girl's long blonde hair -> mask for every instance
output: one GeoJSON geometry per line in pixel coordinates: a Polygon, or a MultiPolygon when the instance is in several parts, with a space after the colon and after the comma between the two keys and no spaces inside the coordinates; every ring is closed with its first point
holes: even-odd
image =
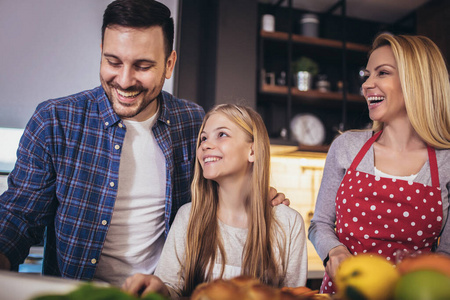
{"type": "MultiPolygon", "coordinates": [[[[371,53],[380,47],[387,45],[391,47],[397,64],[403,95],[408,116],[413,128],[426,143],[438,149],[450,149],[450,89],[449,74],[443,57],[438,47],[429,38],[422,36],[400,35],[394,35],[387,33],[383,33],[376,37],[373,43],[371,53]]],[[[383,124],[374,120],[372,129],[375,133],[383,128],[383,124]]]]}
{"type": "MultiPolygon", "coordinates": [[[[285,269],[284,254],[284,244],[275,237],[283,234],[279,232],[280,227],[273,216],[273,211],[268,201],[270,165],[270,144],[266,128],[259,114],[248,107],[230,104],[223,104],[217,106],[207,113],[202,124],[197,143],[197,148],[199,147],[200,135],[209,117],[214,114],[222,114],[236,124],[245,132],[253,146],[255,160],[252,166],[251,192],[247,211],[249,223],[247,239],[243,251],[242,274],[258,278],[264,283],[276,286],[280,286],[282,282],[280,271],[285,269]],[[274,254],[274,246],[278,247],[277,257],[274,254]]],[[[226,262],[226,257],[219,230],[217,214],[218,198],[218,184],[214,181],[205,179],[199,161],[196,159],[194,177],[191,186],[192,204],[187,232],[185,265],[183,271],[185,280],[183,294],[190,295],[198,284],[212,280],[212,271],[217,258],[222,263],[222,276],[226,262]]]]}

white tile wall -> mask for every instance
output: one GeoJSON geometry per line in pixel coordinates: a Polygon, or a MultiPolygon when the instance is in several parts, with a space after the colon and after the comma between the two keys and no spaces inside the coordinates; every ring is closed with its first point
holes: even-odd
{"type": "MultiPolygon", "coordinates": [[[[301,214],[305,222],[306,229],[308,228],[312,217],[315,205],[315,201],[320,186],[326,154],[321,157],[308,158],[297,156],[291,156],[273,155],[271,158],[271,186],[275,187],[280,192],[284,193],[291,203],[290,206],[301,214]]],[[[308,253],[308,274],[309,278],[322,278],[323,274],[323,269],[322,262],[310,241],[307,241],[308,253]]]]}

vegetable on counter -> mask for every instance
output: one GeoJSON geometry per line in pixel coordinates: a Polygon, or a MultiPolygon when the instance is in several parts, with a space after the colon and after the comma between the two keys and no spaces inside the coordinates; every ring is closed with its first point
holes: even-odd
{"type": "Polygon", "coordinates": [[[395,265],[391,263],[383,257],[376,254],[361,254],[350,257],[343,261],[339,267],[337,272],[335,281],[337,289],[336,299],[343,300],[423,300],[427,299],[434,300],[446,300],[450,299],[450,257],[441,254],[431,253],[411,253],[395,265]]]}
{"type": "Polygon", "coordinates": [[[151,293],[139,298],[125,292],[116,287],[99,287],[92,284],[86,284],[81,286],[75,290],[67,294],[61,295],[45,295],[36,297],[30,300],[134,300],[138,299],[151,300],[167,300],[167,298],[157,293],[151,293]]]}

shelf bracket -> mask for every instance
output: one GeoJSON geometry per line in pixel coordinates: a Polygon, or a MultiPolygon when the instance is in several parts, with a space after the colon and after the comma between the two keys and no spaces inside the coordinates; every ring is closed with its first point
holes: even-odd
{"type": "Polygon", "coordinates": [[[292,116],[292,74],[291,67],[290,63],[292,62],[293,53],[292,46],[292,39],[293,31],[292,33],[293,16],[292,7],[293,9],[293,4],[292,0],[288,0],[289,10],[288,22],[289,26],[288,37],[288,73],[287,71],[288,77],[288,87],[287,104],[287,108],[285,124],[287,131],[287,135],[288,139],[292,139],[292,133],[290,129],[290,123],[292,116]]]}
{"type": "Polygon", "coordinates": [[[285,0],[278,0],[274,5],[275,7],[279,7],[285,0]]]}
{"type": "Polygon", "coordinates": [[[347,39],[346,35],[347,31],[346,20],[347,16],[346,11],[346,0],[340,1],[342,7],[341,11],[342,23],[342,67],[343,84],[342,114],[342,120],[340,126],[339,125],[341,131],[344,131],[347,123],[347,107],[348,89],[347,66],[347,39]]]}
{"type": "Polygon", "coordinates": [[[339,125],[339,130],[344,131],[346,126],[347,120],[347,116],[346,112],[348,90],[347,67],[347,47],[346,34],[347,30],[346,25],[346,20],[347,16],[346,13],[346,0],[341,0],[337,2],[326,11],[326,14],[331,14],[339,8],[341,8],[342,30],[342,80],[343,84],[342,99],[342,119],[339,125]]]}
{"type": "Polygon", "coordinates": [[[324,13],[326,14],[330,14],[334,12],[334,11],[340,7],[345,6],[344,0],[340,0],[331,7],[324,13]]]}

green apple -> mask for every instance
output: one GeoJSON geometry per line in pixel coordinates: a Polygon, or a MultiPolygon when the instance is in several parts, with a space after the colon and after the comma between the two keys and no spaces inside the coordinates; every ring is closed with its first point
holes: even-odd
{"type": "Polygon", "coordinates": [[[433,270],[417,270],[403,275],[397,283],[395,290],[394,297],[395,300],[450,300],[450,277],[440,272],[433,270]]]}

